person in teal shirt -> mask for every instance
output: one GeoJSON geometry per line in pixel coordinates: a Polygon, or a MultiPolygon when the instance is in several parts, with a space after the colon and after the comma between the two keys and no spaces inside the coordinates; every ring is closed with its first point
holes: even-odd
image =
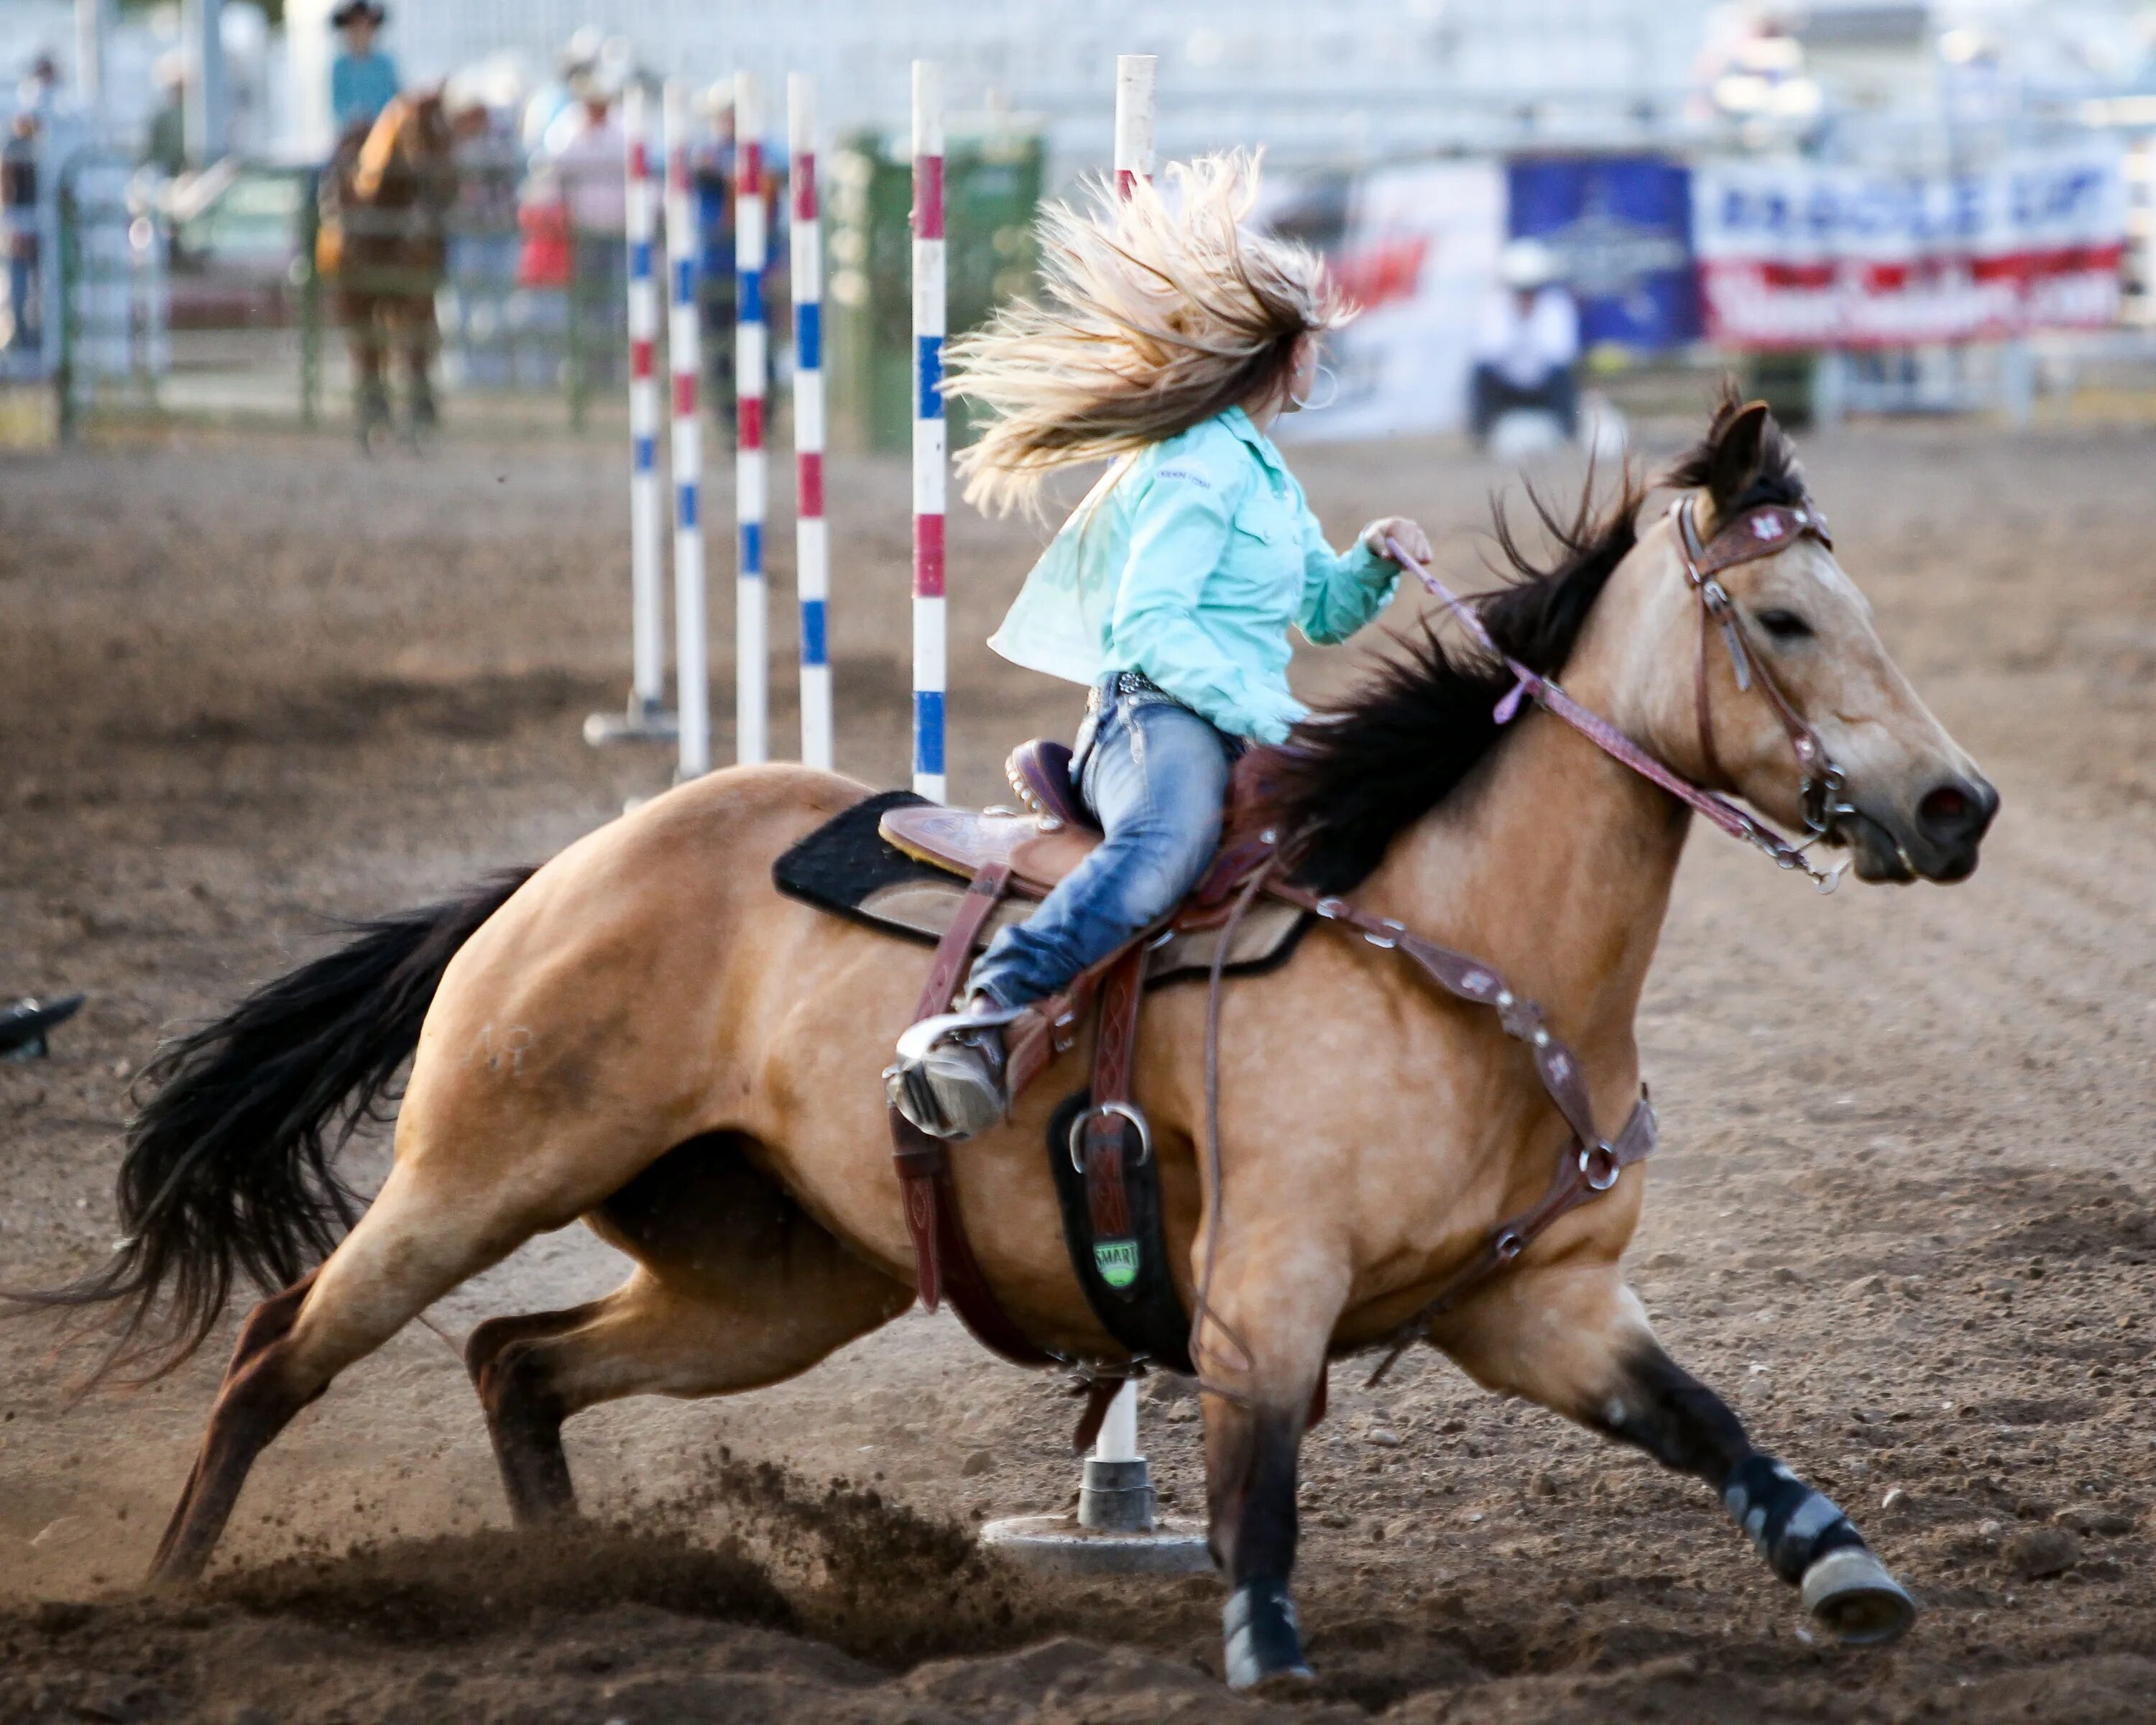
{"type": "Polygon", "coordinates": [[[1081,462],[1112,461],[1036,564],[990,646],[1015,662],[1089,688],[1073,763],[1073,787],[1101,824],[1104,839],[1026,921],[1000,932],[969,974],[964,1009],[909,1030],[890,1086],[893,1100],[922,1130],[948,1138],[968,1137],[1003,1117],[1004,1028],[1174,907],[1214,853],[1232,762],[1250,742],[1282,743],[1308,715],[1287,684],[1291,629],[1322,644],[1342,641],[1383,609],[1400,572],[1383,550],[1389,538],[1419,560],[1430,555],[1422,529],[1399,516],[1371,522],[1345,552],[1335,552],[1268,432],[1276,418],[1309,402],[1323,335],[1348,315],[1312,253],[1245,228],[1258,182],[1254,162],[1234,154],[1175,167],[1173,198],[1142,182],[1122,200],[1104,188],[1096,214],[1052,205],[1043,218],[1044,300],[1005,309],[983,331],[952,344],[947,393],[980,402],[994,418],[960,461],[969,500],[992,509],[1034,506],[1047,476],[1081,462]]]}
{"type": "Polygon", "coordinates": [[[400,91],[400,80],[393,60],[375,46],[376,39],[388,16],[386,8],[371,0],[346,0],[332,12],[330,22],[343,38],[343,46],[333,61],[331,73],[332,119],[340,138],[369,127],[400,91]]]}

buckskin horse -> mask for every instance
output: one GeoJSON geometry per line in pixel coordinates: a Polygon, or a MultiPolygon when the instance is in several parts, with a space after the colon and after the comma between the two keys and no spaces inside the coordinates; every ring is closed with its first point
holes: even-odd
{"type": "Polygon", "coordinates": [[[438,422],[430,371],[439,343],[434,299],[446,270],[446,219],[458,186],[452,154],[459,133],[438,89],[394,97],[370,128],[341,144],[321,176],[316,254],[317,272],[336,285],[336,304],[354,375],[358,438],[363,449],[392,419],[386,370],[392,350],[403,357],[407,382],[408,434],[415,439],[438,422]]]}
{"type": "MultiPolygon", "coordinates": [[[[1645,1198],[1636,1010],[1694,808],[1814,868],[1715,791],[1849,849],[1860,879],[1958,881],[1973,870],[1998,798],[1890,660],[1766,408],[1729,400],[1671,476],[1677,506],[1643,527],[1630,475],[1613,510],[1554,521],[1556,560],[1532,569],[1499,520],[1515,578],[1476,603],[1466,647],[1427,629],[1340,710],[1302,728],[1270,795],[1277,883],[1321,912],[1284,965],[1212,989],[1165,988],[1152,998],[1133,1086],[1150,1126],[1178,1292],[1211,1330],[1199,1357],[1213,1548],[1229,1583],[1227,1675],[1238,1684],[1306,1674],[1288,1586],[1296,1548],[1297,1448],[1330,1358],[1408,1337],[1431,1342],[1488,1389],[1525,1397],[1705,1481],[1820,1621],[1847,1641],[1891,1640],[1915,1609],[1841,1511],[1753,1445],[1730,1409],[1665,1353],[1620,1267],[1645,1198]],[[1231,1008],[1208,1050],[1208,1001],[1231,1008]]],[[[737,1394],[797,1374],[909,1307],[916,1263],[876,1081],[921,986],[906,947],[776,892],[773,860],[868,793],[829,773],[770,765],[706,776],[591,834],[542,866],[375,924],[161,1052],[119,1176],[126,1238],[108,1265],[47,1301],[122,1303],[116,1355],[154,1369],[201,1346],[240,1275],[277,1291],[244,1322],[198,1456],[154,1560],[157,1579],[188,1579],[207,1563],[255,1456],[337,1373],[533,1235],[581,1219],[636,1262],[622,1287],[578,1308],[483,1322],[466,1352],[516,1518],[528,1525],[574,1512],[562,1422],[612,1398],[737,1394]],[[409,1056],[391,1173],[357,1219],[329,1163],[345,1130],[379,1101],[409,1056]]],[[[948,1175],[983,1276],[1014,1324],[1042,1348],[1081,1362],[1117,1358],[1065,1255],[1042,1132],[1063,1083],[1029,1090],[1004,1127],[952,1151],[948,1175]]]]}

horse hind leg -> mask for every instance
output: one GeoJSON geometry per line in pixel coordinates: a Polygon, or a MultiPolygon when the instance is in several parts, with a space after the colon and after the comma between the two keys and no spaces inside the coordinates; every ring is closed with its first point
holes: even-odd
{"type": "Polygon", "coordinates": [[[371,452],[373,434],[390,422],[391,412],[386,378],[387,353],[378,304],[372,295],[347,290],[342,296],[341,306],[355,392],[356,432],[362,452],[371,452]]]}
{"type": "Polygon", "coordinates": [[[480,1399],[513,1517],[519,1527],[533,1526],[573,1514],[578,1507],[560,1429],[567,1414],[547,1378],[547,1355],[536,1345],[578,1331],[606,1314],[612,1301],[602,1300],[567,1310],[485,1320],[473,1331],[465,1348],[465,1363],[480,1399]]]}
{"type": "Polygon", "coordinates": [[[1799,1589],[1803,1605],[1824,1627],[1848,1645],[1879,1645],[1897,1639],[1913,1623],[1917,1609],[1838,1506],[1753,1444],[1740,1420],[1722,1399],[1676,1365],[1656,1343],[1637,1300],[1610,1265],[1515,1271],[1502,1297],[1477,1301],[1444,1321],[1435,1339],[1484,1385],[1524,1395],[1614,1440],[1643,1449],[1668,1467],[1698,1476],[1713,1490],[1778,1578],[1799,1589]]]}
{"type": "Polygon", "coordinates": [[[572,1311],[490,1320],[475,1331],[466,1350],[513,1513],[521,1526],[574,1512],[575,1497],[560,1431],[567,1418],[606,1401],[644,1393],[690,1399],[756,1389],[796,1375],[901,1312],[911,1303],[911,1288],[855,1258],[776,1183],[751,1163],[738,1141],[717,1134],[677,1147],[587,1218],[601,1236],[639,1260],[629,1280],[608,1297],[572,1311]]]}
{"type": "Polygon", "coordinates": [[[198,1576],[213,1552],[255,1460],[299,1411],[321,1394],[341,1370],[377,1348],[433,1302],[551,1222],[506,1215],[409,1163],[400,1163],[353,1230],[311,1276],[264,1301],[247,1319],[210,1417],[202,1446],[152,1563],[152,1581],[177,1582],[198,1576]]]}
{"type": "Polygon", "coordinates": [[[406,381],[408,411],[407,439],[416,447],[424,436],[439,428],[439,413],[431,376],[438,346],[434,301],[431,295],[418,298],[399,306],[397,315],[406,381]]]}

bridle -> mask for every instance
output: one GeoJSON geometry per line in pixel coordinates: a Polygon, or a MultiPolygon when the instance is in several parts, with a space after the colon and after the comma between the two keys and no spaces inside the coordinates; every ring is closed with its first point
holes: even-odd
{"type": "Polygon", "coordinates": [[[1748,625],[1717,578],[1727,569],[1778,554],[1796,539],[1809,535],[1830,551],[1833,543],[1824,516],[1810,501],[1799,506],[1766,505],[1738,515],[1707,544],[1700,541],[1691,495],[1678,498],[1671,511],[1689,582],[1702,603],[1702,634],[1696,677],[1696,719],[1702,757],[1712,777],[1731,783],[1714,742],[1709,691],[1707,635],[1709,624],[1720,627],[1740,692],[1756,683],[1781,723],[1804,778],[1799,803],[1809,836],[1804,849],[1829,835],[1840,819],[1856,811],[1842,799],[1845,779],[1816,732],[1795,708],[1751,637],[1748,625]]]}
{"type": "Polygon", "coordinates": [[[1557,683],[1502,651],[1473,604],[1460,597],[1388,535],[1385,553],[1416,578],[1517,680],[1493,712],[1499,725],[1508,724],[1527,699],[1559,718],[1621,764],[1662,788],[1726,833],[1754,845],[1784,870],[1803,872],[1823,894],[1835,891],[1847,862],[1822,870],[1806,854],[1855,810],[1843,800],[1844,776],[1816,732],[1795,708],[1752,641],[1748,626],[1718,578],[1730,568],[1778,554],[1806,535],[1832,548],[1825,517],[1814,506],[1766,505],[1738,514],[1702,543],[1688,495],[1672,505],[1671,520],[1687,579],[1702,603],[1701,642],[1695,680],[1697,724],[1706,768],[1717,779],[1730,780],[1713,742],[1707,642],[1717,628],[1726,643],[1740,691],[1758,685],[1784,729],[1804,778],[1799,801],[1808,836],[1797,843],[1722,796],[1688,780],[1601,716],[1578,705],[1557,683]]]}

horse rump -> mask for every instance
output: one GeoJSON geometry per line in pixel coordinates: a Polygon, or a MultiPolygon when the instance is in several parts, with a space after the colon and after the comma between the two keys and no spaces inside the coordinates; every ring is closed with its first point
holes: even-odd
{"type": "Polygon", "coordinates": [[[352,925],[347,942],[258,988],[223,1017],[166,1041],[137,1080],[149,1092],[126,1127],[116,1204],[123,1234],[105,1264],[58,1288],[0,1291],[20,1309],[117,1307],[116,1337],[90,1382],[126,1365],[150,1379],[172,1371],[201,1348],[242,1275],[267,1291],[289,1286],[328,1253],[364,1205],[333,1169],[337,1155],[361,1125],[396,1099],[392,1085],[416,1047],[423,1021],[452,956],[531,876],[530,869],[503,871],[436,904],[352,925]]]}

